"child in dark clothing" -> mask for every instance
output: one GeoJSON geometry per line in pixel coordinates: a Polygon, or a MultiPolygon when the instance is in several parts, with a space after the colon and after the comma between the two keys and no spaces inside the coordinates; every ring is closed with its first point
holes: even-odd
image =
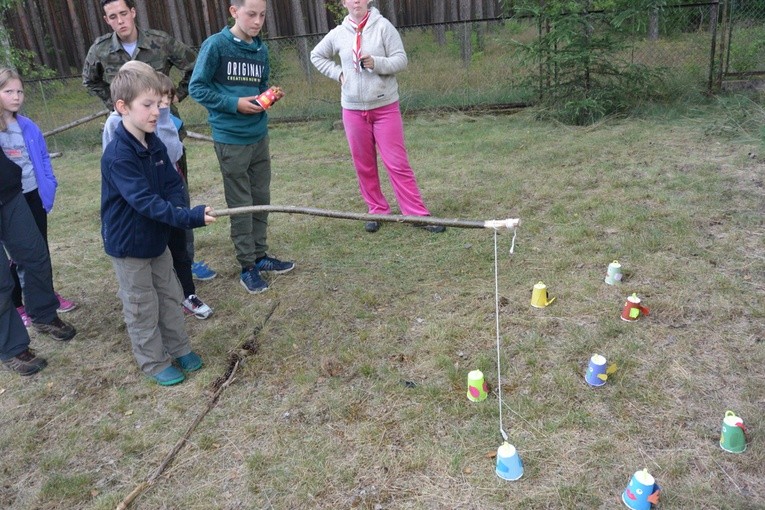
{"type": "MultiPolygon", "coordinates": [[[[194,254],[194,243],[192,230],[185,230],[173,228],[171,232],[168,246],[173,260],[173,265],[183,290],[184,298],[182,302],[184,313],[191,314],[202,320],[209,318],[213,313],[212,309],[198,297],[194,280],[194,266],[192,262],[194,254]]],[[[176,93],[172,80],[162,73],[157,73],[162,87],[161,93],[162,97],[155,133],[165,146],[171,163],[178,172],[184,183],[185,207],[190,207],[186,176],[180,165],[184,150],[178,131],[173,119],[180,120],[172,115],[169,107],[176,93]]],[[[118,112],[113,111],[105,123],[102,135],[102,148],[104,151],[113,138],[116,128],[122,120],[118,112]]],[[[143,64],[139,61],[132,60],[123,65],[121,69],[140,69],[143,64]]]]}
{"type": "Polygon", "coordinates": [[[21,168],[0,151],[0,249],[0,359],[3,367],[26,377],[38,372],[47,366],[46,360],[37,356],[30,346],[30,338],[21,318],[12,305],[13,280],[11,276],[6,250],[18,265],[17,269],[24,283],[23,290],[28,312],[36,329],[60,341],[69,341],[76,335],[76,329],[60,319],[57,314],[58,300],[53,290],[50,258],[42,235],[35,225],[34,218],[22,193],[21,168]]]}
{"type": "Polygon", "coordinates": [[[119,296],[123,303],[123,312],[136,361],[143,372],[161,385],[168,386],[182,382],[185,378],[184,372],[192,372],[202,367],[202,359],[192,351],[181,312],[182,290],[174,271],[168,244],[171,227],[183,229],[201,227],[216,220],[208,214],[212,209],[202,205],[190,209],[185,206],[184,185],[169,158],[165,147],[154,132],[158,121],[162,86],[154,70],[148,64],[120,70],[111,85],[112,100],[122,119],[104,153],[101,162],[102,184],[101,214],[104,249],[111,258],[119,284],[119,296]]]}

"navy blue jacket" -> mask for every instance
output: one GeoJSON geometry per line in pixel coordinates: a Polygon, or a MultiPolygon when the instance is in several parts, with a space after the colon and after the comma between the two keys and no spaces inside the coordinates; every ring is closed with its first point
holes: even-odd
{"type": "Polygon", "coordinates": [[[171,226],[186,229],[204,226],[204,204],[191,209],[185,207],[183,183],[169,159],[164,145],[154,133],[146,133],[147,149],[119,123],[111,142],[106,147],[101,159],[102,191],[101,204],[102,236],[106,253],[114,257],[154,258],[162,254],[167,246],[171,226]]]}

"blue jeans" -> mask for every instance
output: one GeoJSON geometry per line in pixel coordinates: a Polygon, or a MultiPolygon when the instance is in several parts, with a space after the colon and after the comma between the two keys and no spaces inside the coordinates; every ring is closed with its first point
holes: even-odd
{"type": "Polygon", "coordinates": [[[51,264],[44,239],[36,225],[28,204],[20,192],[16,197],[0,205],[0,237],[4,250],[0,250],[0,359],[7,360],[19,354],[28,348],[30,340],[27,331],[13,305],[11,297],[14,285],[10,272],[7,252],[16,263],[24,294],[25,308],[32,321],[38,323],[51,323],[57,316],[58,300],[53,291],[51,264]]]}

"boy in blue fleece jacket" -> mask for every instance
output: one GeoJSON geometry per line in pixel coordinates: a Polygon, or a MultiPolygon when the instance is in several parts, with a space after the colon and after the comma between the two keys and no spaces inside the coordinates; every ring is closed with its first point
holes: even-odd
{"type": "MultiPolygon", "coordinates": [[[[189,86],[190,96],[207,109],[217,156],[223,178],[225,200],[229,208],[245,207],[270,204],[270,184],[271,176],[267,113],[255,101],[257,96],[267,90],[270,71],[268,49],[258,35],[265,21],[266,0],[231,0],[229,12],[235,21],[233,28],[227,27],[205,40],[200,50],[189,86]]],[[[231,216],[230,232],[238,260],[241,266],[240,283],[249,293],[256,294],[267,290],[268,286],[259,273],[266,271],[281,274],[291,271],[295,266],[294,262],[281,261],[267,255],[267,212],[231,216]]]]}
{"type": "Polygon", "coordinates": [[[216,220],[209,213],[212,209],[203,205],[190,209],[185,207],[183,183],[168,156],[166,148],[155,133],[158,118],[162,87],[155,71],[147,64],[120,69],[110,87],[113,103],[122,120],[114,132],[114,137],[104,151],[101,162],[102,184],[101,213],[104,249],[111,258],[119,284],[119,296],[123,303],[123,312],[134,355],[142,371],[161,385],[169,386],[184,381],[184,373],[202,368],[202,359],[191,350],[189,338],[185,331],[183,314],[181,310],[182,290],[174,271],[168,244],[171,227],[186,229],[207,225],[216,220]]]}

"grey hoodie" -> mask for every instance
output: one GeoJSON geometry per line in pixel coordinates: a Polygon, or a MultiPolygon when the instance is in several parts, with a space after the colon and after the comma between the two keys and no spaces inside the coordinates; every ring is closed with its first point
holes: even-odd
{"type": "Polygon", "coordinates": [[[368,110],[389,105],[399,100],[398,86],[395,74],[407,68],[407,58],[400,35],[394,26],[373,7],[370,11],[370,16],[362,32],[361,55],[371,55],[374,59],[374,69],[370,71],[366,69],[357,71],[354,67],[352,55],[355,41],[355,31],[348,16],[322,39],[311,52],[311,61],[320,72],[329,78],[339,82],[341,74],[346,78],[341,90],[341,104],[343,108],[353,110],[368,110]],[[340,56],[340,66],[333,60],[336,55],[340,56]]]}

